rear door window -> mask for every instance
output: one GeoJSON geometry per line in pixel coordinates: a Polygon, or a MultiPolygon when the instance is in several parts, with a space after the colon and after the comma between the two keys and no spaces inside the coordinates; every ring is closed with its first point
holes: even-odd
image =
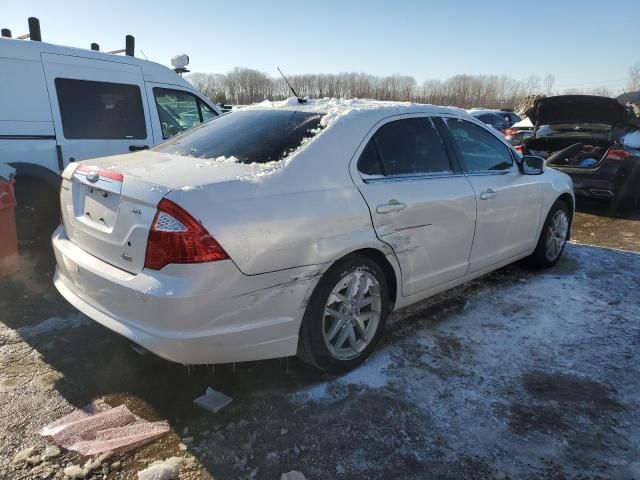
{"type": "Polygon", "coordinates": [[[491,172],[507,170],[513,166],[513,159],[510,149],[492,134],[481,127],[465,120],[453,118],[446,118],[446,123],[451,133],[456,147],[467,172],[491,172]]]}
{"type": "Polygon", "coordinates": [[[161,126],[163,139],[167,139],[192,128],[203,122],[215,117],[217,113],[193,94],[180,90],[160,88],[154,88],[153,90],[161,126]]]}
{"type": "Polygon", "coordinates": [[[145,118],[140,88],[134,85],[61,78],[55,78],[55,85],[61,117],[64,136],[67,139],[143,139],[147,138],[145,118]]]}
{"type": "Polygon", "coordinates": [[[440,135],[429,118],[423,117],[397,120],[384,124],[369,141],[358,162],[359,171],[366,175],[407,176],[425,174],[450,173],[454,170],[440,135]]]}

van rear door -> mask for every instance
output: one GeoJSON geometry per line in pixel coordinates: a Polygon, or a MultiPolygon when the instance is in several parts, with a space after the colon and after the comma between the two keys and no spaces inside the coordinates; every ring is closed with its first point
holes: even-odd
{"type": "Polygon", "coordinates": [[[59,159],[64,167],[70,162],[139,150],[153,145],[149,111],[142,71],[139,66],[115,61],[98,60],[64,55],[43,53],[42,58],[52,109],[57,141],[59,159]]]}

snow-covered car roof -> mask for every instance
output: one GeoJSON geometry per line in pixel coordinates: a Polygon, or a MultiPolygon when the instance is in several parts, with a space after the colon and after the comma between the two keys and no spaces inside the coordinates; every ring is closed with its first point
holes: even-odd
{"type": "Polygon", "coordinates": [[[498,110],[487,109],[479,108],[471,108],[473,109],[466,110],[470,115],[475,116],[483,114],[490,113],[496,114],[501,112],[498,110]]]}
{"type": "Polygon", "coordinates": [[[334,98],[312,99],[307,99],[301,104],[296,96],[280,101],[265,101],[245,107],[241,110],[254,110],[279,109],[315,113],[322,115],[321,126],[325,129],[341,119],[360,117],[369,122],[395,115],[418,113],[424,113],[436,115],[443,114],[466,114],[465,110],[455,107],[447,107],[409,102],[398,102],[363,99],[338,99],[334,98]]]}

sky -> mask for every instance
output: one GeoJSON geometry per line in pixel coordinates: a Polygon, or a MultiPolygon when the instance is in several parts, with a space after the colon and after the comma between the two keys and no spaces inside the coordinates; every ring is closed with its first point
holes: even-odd
{"type": "Polygon", "coordinates": [[[493,1],[449,0],[430,1],[328,0],[266,1],[170,0],[46,0],[0,0],[0,27],[10,28],[15,36],[28,32],[27,17],[34,16],[40,18],[43,41],[86,48],[94,41],[105,50],[124,48],[124,35],[131,34],[136,37],[136,55],[168,66],[173,55],[187,53],[191,59],[190,69],[194,72],[224,73],[237,66],[251,67],[277,77],[277,65],[287,74],[363,72],[381,76],[397,73],[414,76],[419,84],[428,79],[444,79],[456,74],[504,74],[517,79],[555,74],[555,89],[606,87],[616,91],[624,87],[629,67],[640,60],[640,0],[493,1]]]}

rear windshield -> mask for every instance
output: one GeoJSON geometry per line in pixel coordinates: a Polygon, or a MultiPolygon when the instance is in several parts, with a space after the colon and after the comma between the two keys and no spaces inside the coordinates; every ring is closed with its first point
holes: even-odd
{"type": "Polygon", "coordinates": [[[266,163],[283,159],[302,144],[303,139],[313,136],[320,127],[321,114],[281,110],[239,110],[221,116],[173,138],[157,146],[153,150],[166,153],[208,159],[235,157],[240,163],[266,163]]]}

